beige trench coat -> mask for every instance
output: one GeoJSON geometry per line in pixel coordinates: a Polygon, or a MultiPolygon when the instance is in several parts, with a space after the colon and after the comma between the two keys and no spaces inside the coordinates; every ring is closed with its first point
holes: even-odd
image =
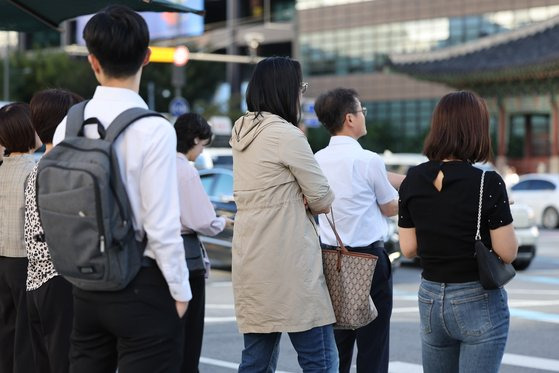
{"type": "Polygon", "coordinates": [[[255,119],[254,113],[248,113],[235,122],[230,143],[233,149],[234,171],[234,195],[238,210],[235,220],[232,255],[232,273],[236,315],[240,333],[296,332],[334,323],[335,318],[323,273],[321,253],[317,228],[312,215],[304,206],[304,195],[311,210],[325,209],[331,205],[334,196],[314,157],[306,138],[301,130],[276,115],[264,113],[255,119]]]}

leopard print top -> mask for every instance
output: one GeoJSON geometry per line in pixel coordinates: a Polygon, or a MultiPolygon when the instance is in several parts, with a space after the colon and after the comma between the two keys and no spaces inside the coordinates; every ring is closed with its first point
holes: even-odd
{"type": "Polygon", "coordinates": [[[44,239],[44,231],[39,219],[39,215],[36,200],[36,186],[37,164],[33,169],[29,176],[25,191],[25,209],[24,232],[24,239],[27,252],[28,264],[26,287],[28,291],[36,290],[50,279],[58,275],[52,262],[48,247],[44,239]]]}

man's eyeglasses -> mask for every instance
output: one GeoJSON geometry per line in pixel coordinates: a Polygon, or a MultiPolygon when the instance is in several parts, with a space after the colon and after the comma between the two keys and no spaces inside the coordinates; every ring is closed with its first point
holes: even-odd
{"type": "Polygon", "coordinates": [[[357,111],[356,112],[356,113],[361,112],[362,112],[365,117],[367,114],[367,109],[366,107],[362,107],[362,109],[357,111]]]}
{"type": "Polygon", "coordinates": [[[303,95],[307,90],[309,85],[309,83],[307,82],[302,82],[300,86],[300,90],[303,95]]]}

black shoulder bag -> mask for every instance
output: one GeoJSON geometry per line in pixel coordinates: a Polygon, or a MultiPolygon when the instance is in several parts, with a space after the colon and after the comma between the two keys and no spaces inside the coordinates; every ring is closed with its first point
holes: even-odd
{"type": "Polygon", "coordinates": [[[482,201],[485,171],[483,170],[481,180],[477,224],[477,229],[475,239],[475,255],[477,260],[480,282],[484,289],[491,290],[500,288],[510,281],[516,274],[514,267],[510,264],[504,263],[498,255],[492,250],[486,247],[481,239],[480,230],[482,205],[482,201]]]}
{"type": "Polygon", "coordinates": [[[182,237],[185,250],[185,255],[189,272],[205,272],[205,266],[204,262],[205,250],[196,233],[192,233],[190,234],[183,234],[182,237]]]}

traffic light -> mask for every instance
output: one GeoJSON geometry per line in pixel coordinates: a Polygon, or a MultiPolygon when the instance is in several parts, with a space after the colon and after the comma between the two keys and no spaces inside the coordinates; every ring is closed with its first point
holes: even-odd
{"type": "Polygon", "coordinates": [[[166,47],[150,46],[151,51],[150,62],[161,63],[173,63],[177,66],[184,66],[188,61],[190,52],[186,46],[170,47],[166,47]]]}

